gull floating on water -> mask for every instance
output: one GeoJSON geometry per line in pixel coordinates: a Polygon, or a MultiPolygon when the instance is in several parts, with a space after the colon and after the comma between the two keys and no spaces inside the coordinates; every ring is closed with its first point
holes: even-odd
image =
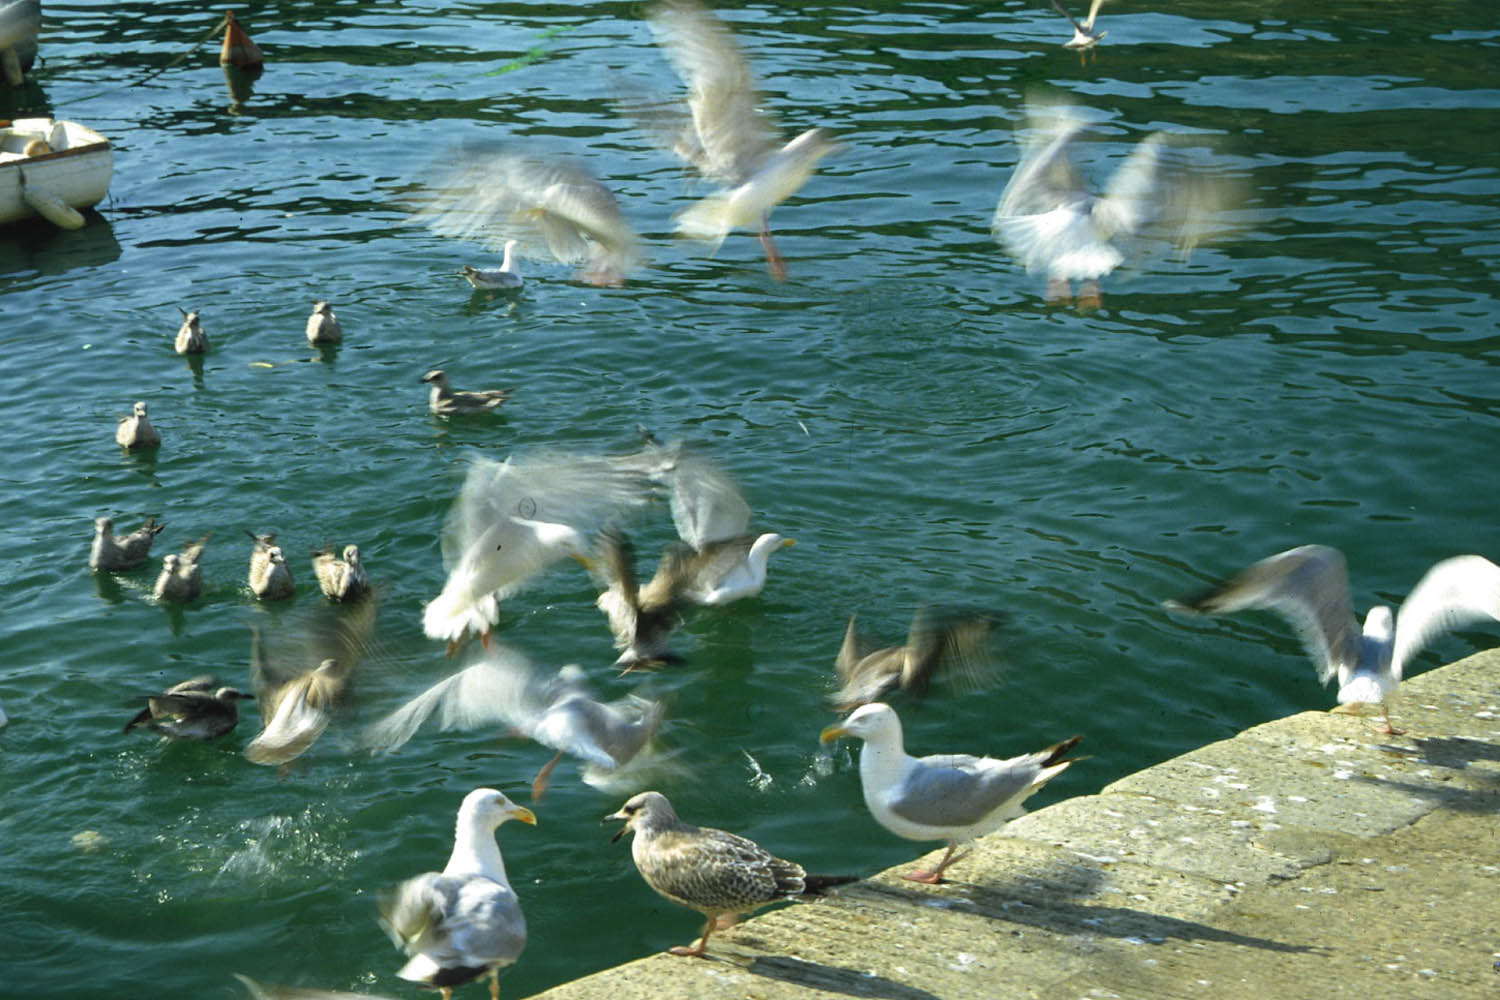
{"type": "Polygon", "coordinates": [[[312,346],[339,344],[344,338],[341,325],[328,302],[320,300],[315,303],[312,312],[307,319],[305,331],[308,343],[312,346]]]}
{"type": "Polygon", "coordinates": [[[527,929],[519,902],[511,887],[495,834],[497,827],[511,818],[536,826],[536,816],[525,807],[513,803],[497,790],[481,787],[467,794],[459,808],[452,853],[442,872],[428,872],[405,881],[380,900],[380,922],[396,945],[412,957],[397,973],[401,978],[440,990],[444,1000],[450,1000],[453,987],[489,974],[492,1000],[499,1000],[498,971],[518,960],[526,945],[527,929]]]}
{"type": "Polygon", "coordinates": [[[583,780],[597,787],[614,785],[617,772],[643,753],[662,719],[661,705],[633,695],[611,704],[598,701],[592,695],[578,666],[565,666],[554,675],[542,675],[519,652],[495,647],[480,661],[439,682],[366,730],[362,743],[378,751],[393,751],[408,742],[423,723],[435,717],[440,730],[468,729],[505,724],[515,733],[556,751],[556,756],[541,768],[533,782],[532,797],[539,798],[546,790],[552,773],[564,754],[584,762],[583,780]]]}
{"type": "Polygon", "coordinates": [[[175,336],[174,346],[176,353],[184,355],[206,353],[209,347],[207,335],[202,328],[198,311],[187,311],[178,306],[184,318],[175,336]]]}
{"type": "Polygon", "coordinates": [[[1093,25],[1104,0],[1091,0],[1088,13],[1082,24],[1073,18],[1059,0],[1051,0],[1052,6],[1068,20],[1074,31],[1073,37],[1063,45],[1067,48],[1077,50],[1087,50],[1093,48],[1108,33],[1105,31],[1093,32],[1093,25]]]}
{"type": "Polygon", "coordinates": [[[186,603],[195,599],[201,594],[202,582],[199,560],[209,536],[186,544],[180,554],[169,554],[164,557],[161,571],[153,588],[154,598],[159,602],[186,603]]]}
{"type": "Polygon", "coordinates": [[[774,207],[801,189],[824,157],[838,149],[821,128],[808,129],[783,145],[775,119],[765,110],[747,61],[729,30],[710,12],[692,0],[673,0],[655,5],[648,13],[652,29],[687,88],[686,111],[642,103],[636,111],[676,154],[724,190],[693,205],[678,216],[678,230],[684,236],[713,243],[716,249],[733,228],[757,227],[771,273],[778,281],[786,278],[786,266],[769,229],[769,216],[774,207]]]}
{"type": "Polygon", "coordinates": [[[450,653],[470,633],[486,639],[499,616],[499,605],[556,561],[570,556],[588,565],[589,539],[609,520],[649,500],[649,485],[644,476],[617,460],[593,455],[557,454],[507,458],[505,462],[475,458],[445,524],[442,542],[443,562],[448,575],[441,593],[425,607],[423,628],[429,637],[450,642],[450,653]]]}
{"type": "Polygon", "coordinates": [[[275,600],[292,596],[295,589],[289,567],[286,563],[282,549],[276,545],[274,532],[258,536],[247,529],[246,533],[255,541],[250,559],[248,575],[248,584],[257,597],[263,600],[275,600]]]}
{"type": "Polygon", "coordinates": [[[728,928],[741,915],[771,903],[815,894],[823,887],[845,883],[853,878],[808,876],[800,864],[775,857],[749,839],[719,829],[694,826],[679,819],[667,798],[657,791],[646,791],[633,796],[616,812],[606,816],[603,821],[624,820],[624,826],[612,837],[612,842],[633,831],[632,857],[641,876],[655,892],[674,902],[702,913],[708,920],[695,947],[675,946],[669,950],[674,955],[703,956],[712,930],[728,928]]]}
{"type": "Polygon", "coordinates": [[[155,537],[166,527],[151,517],[140,528],[123,537],[116,538],[112,520],[106,516],[95,519],[95,537],[92,544],[90,558],[90,569],[95,572],[117,572],[137,568],[146,562],[155,537]]]}
{"type": "Polygon", "coordinates": [[[488,390],[460,391],[451,388],[445,372],[435,368],[424,375],[420,381],[432,385],[429,401],[429,409],[434,415],[443,416],[484,413],[496,409],[509,398],[510,390],[488,390]]]}
{"type": "Polygon", "coordinates": [[[210,675],[201,675],[176,684],[160,694],[147,696],[147,705],[123,727],[126,732],[139,726],[145,726],[171,737],[202,740],[212,740],[234,729],[238,721],[238,701],[254,697],[232,687],[220,685],[217,679],[210,675]]]}
{"type": "Polygon", "coordinates": [[[914,614],[905,645],[873,650],[858,635],[855,617],[851,616],[834,666],[841,688],[833,697],[835,707],[844,713],[879,699],[896,688],[914,694],[924,693],[935,674],[944,669],[954,670],[975,687],[983,679],[988,663],[986,645],[997,617],[952,609],[932,609],[921,605],[914,614]]]}
{"type": "Polygon", "coordinates": [[[843,723],[823,729],[821,741],[827,743],[847,735],[865,740],[860,759],[860,777],[866,806],[878,823],[897,836],[914,840],[948,839],[947,853],[932,870],[913,870],[902,877],[934,885],[941,881],[944,869],[968,854],[955,854],[960,843],[991,832],[1025,813],[1023,802],[1074,762],[1065,756],[1083,737],[1075,736],[1035,753],[1004,760],[958,753],[914,758],[904,751],[900,719],[887,704],[875,702],[855,710],[843,723]]]}
{"type": "Polygon", "coordinates": [[[503,247],[503,259],[499,268],[482,269],[467,265],[461,267],[458,274],[465,278],[474,288],[488,290],[518,290],[524,286],[524,279],[520,272],[516,251],[519,246],[519,241],[512,239],[506,241],[503,247]]]}
{"type": "Polygon", "coordinates": [[[1098,281],[1125,261],[1124,242],[1133,238],[1160,237],[1187,251],[1201,241],[1231,199],[1229,182],[1191,163],[1184,150],[1174,148],[1167,133],[1155,132],[1140,141],[1114,173],[1102,195],[1091,192],[1069,156],[1085,123],[1072,109],[1034,99],[1028,103],[1029,128],[1022,141],[1021,158],[998,203],[992,222],[992,235],[1032,274],[1047,274],[1049,303],[1070,302],[1072,282],[1081,282],[1077,302],[1079,308],[1096,308],[1100,303],[1098,281]]]}
{"type": "Polygon", "coordinates": [[[312,553],[313,568],[321,590],[329,600],[343,603],[361,600],[370,593],[371,586],[361,561],[358,545],[351,544],[343,546],[342,559],[335,555],[332,545],[312,553]]]}
{"type": "Polygon", "coordinates": [[[1379,707],[1383,720],[1380,733],[1399,734],[1390,724],[1387,703],[1401,681],[1406,663],[1439,634],[1487,619],[1500,620],[1500,567],[1479,555],[1462,555],[1437,562],[1419,581],[1395,615],[1389,606],[1373,605],[1361,626],[1354,613],[1345,557],[1338,549],[1320,545],[1304,545],[1261,560],[1230,580],[1194,598],[1166,603],[1173,610],[1217,615],[1245,609],[1264,609],[1276,612],[1291,622],[1317,667],[1321,683],[1337,677],[1339,684],[1337,698],[1342,710],[1358,715],[1365,704],[1379,707]]]}
{"type": "MultiPolygon", "coordinates": [[[[507,146],[475,145],[458,150],[452,157],[456,162],[428,196],[416,215],[436,234],[474,240],[506,255],[501,271],[511,270],[515,255],[547,255],[561,263],[579,268],[576,278],[594,285],[619,285],[642,261],[638,236],[622,214],[614,195],[583,164],[565,157],[507,146]]],[[[479,286],[467,267],[462,273],[473,285],[479,286]]]]}
{"type": "Polygon", "coordinates": [[[119,418],[115,439],[121,447],[132,449],[158,447],[161,443],[161,437],[148,418],[147,413],[147,405],[143,400],[133,403],[132,414],[119,418]]]}

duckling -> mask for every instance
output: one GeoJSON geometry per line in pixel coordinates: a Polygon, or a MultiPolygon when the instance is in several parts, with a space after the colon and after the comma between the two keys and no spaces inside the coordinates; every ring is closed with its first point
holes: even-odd
{"type": "Polygon", "coordinates": [[[320,300],[315,303],[314,308],[306,323],[306,336],[309,344],[313,346],[337,344],[341,342],[343,337],[342,327],[327,301],[320,300]]]}
{"type": "Polygon", "coordinates": [[[176,334],[174,346],[176,353],[184,355],[206,353],[209,346],[207,336],[201,325],[198,311],[185,311],[179,306],[179,310],[183,316],[183,320],[176,334]]]}
{"type": "Polygon", "coordinates": [[[136,568],[145,563],[156,535],[164,529],[164,525],[150,518],[137,530],[121,538],[116,539],[112,520],[108,517],[100,517],[95,520],[96,532],[90,555],[90,567],[93,572],[117,572],[136,568]]]}
{"type": "Polygon", "coordinates": [[[133,411],[131,415],[119,418],[115,437],[118,445],[127,449],[153,448],[161,445],[161,436],[147,417],[147,404],[143,401],[136,401],[133,406],[133,411]]]}
{"type": "Polygon", "coordinates": [[[422,376],[422,381],[433,385],[428,406],[433,414],[443,416],[489,412],[498,407],[509,398],[509,390],[456,391],[450,388],[445,371],[436,368],[422,376]]]}
{"type": "Polygon", "coordinates": [[[247,529],[246,533],[256,542],[251,555],[248,580],[251,589],[261,600],[274,600],[292,596],[294,589],[293,579],[281,548],[275,544],[275,534],[257,535],[247,529]]]}
{"type": "Polygon", "coordinates": [[[313,565],[321,590],[328,599],[338,602],[352,602],[365,597],[370,591],[370,584],[361,562],[358,546],[351,544],[344,547],[342,560],[333,554],[332,546],[313,553],[313,565]]]}
{"type": "Polygon", "coordinates": [[[220,686],[216,678],[204,674],[172,686],[163,693],[147,697],[147,707],[134,716],[124,727],[125,732],[142,725],[168,736],[187,739],[212,740],[233,730],[238,722],[238,701],[255,697],[228,686],[220,686]]]}

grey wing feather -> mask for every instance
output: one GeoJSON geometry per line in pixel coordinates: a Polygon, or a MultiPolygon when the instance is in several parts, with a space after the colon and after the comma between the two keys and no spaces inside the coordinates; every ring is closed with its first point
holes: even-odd
{"type": "Polygon", "coordinates": [[[702,549],[706,544],[734,537],[746,533],[752,512],[737,485],[717,462],[705,455],[689,451],[681,451],[668,476],[671,493],[670,505],[673,519],[680,538],[696,549],[702,549]]]}
{"type": "Polygon", "coordinates": [[[1033,782],[1040,770],[1038,765],[1024,757],[997,767],[1002,762],[970,755],[935,755],[918,759],[915,766],[889,802],[893,812],[909,821],[937,826],[967,826],[979,823],[1007,801],[1023,793],[1033,782]]]}
{"type": "Polygon", "coordinates": [[[1398,681],[1402,676],[1405,663],[1437,635],[1486,619],[1500,619],[1500,567],[1479,555],[1464,555],[1444,560],[1432,566],[1410,593],[1398,612],[1391,671],[1398,681]]]}
{"type": "Polygon", "coordinates": [[[488,725],[507,724],[527,731],[545,707],[538,701],[536,673],[525,658],[508,650],[496,649],[485,659],[434,685],[367,729],[361,741],[365,746],[380,751],[392,751],[407,743],[423,724],[435,716],[439,730],[470,729],[488,725]]]}
{"type": "Polygon", "coordinates": [[[1263,609],[1277,612],[1291,622],[1316,665],[1320,680],[1325,683],[1342,670],[1353,669],[1359,660],[1363,634],[1353,610],[1345,560],[1338,550],[1322,545],[1306,545],[1263,559],[1222,585],[1183,603],[1169,602],[1169,607],[1208,614],[1221,614],[1244,609],[1263,609]]]}

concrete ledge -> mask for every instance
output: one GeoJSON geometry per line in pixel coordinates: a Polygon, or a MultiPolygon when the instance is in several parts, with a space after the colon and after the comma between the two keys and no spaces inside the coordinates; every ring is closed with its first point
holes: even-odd
{"type": "Polygon", "coordinates": [[[1122,779],[1094,795],[1064,801],[1031,814],[979,842],[948,884],[932,888],[901,880],[892,868],[823,901],[767,912],[715,937],[705,961],[657,955],[547,990],[547,1000],[883,998],[1235,998],[1368,996],[1475,998],[1500,997],[1500,654],[1498,649],[1434,670],[1404,685],[1393,712],[1404,736],[1380,736],[1371,724],[1338,714],[1311,712],[1265,724],[1122,779]]]}

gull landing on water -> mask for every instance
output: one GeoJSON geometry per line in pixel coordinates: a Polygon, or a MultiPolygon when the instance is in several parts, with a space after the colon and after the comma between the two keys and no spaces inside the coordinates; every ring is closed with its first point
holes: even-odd
{"type": "Polygon", "coordinates": [[[1400,735],[1390,724],[1387,702],[1400,683],[1406,662],[1431,640],[1452,629],[1488,619],[1500,620],[1500,567],[1478,555],[1457,556],[1434,564],[1408,595],[1397,614],[1383,604],[1370,608],[1362,627],[1354,613],[1345,557],[1339,550],[1323,545],[1306,545],[1268,557],[1206,593],[1180,602],[1167,601],[1166,608],[1212,616],[1250,608],[1275,611],[1292,623],[1314,661],[1323,684],[1337,676],[1339,710],[1360,715],[1365,704],[1378,707],[1384,720],[1377,732],[1400,735]]]}
{"type": "Polygon", "coordinates": [[[1074,30],[1074,35],[1063,47],[1079,51],[1081,55],[1096,46],[1108,32],[1093,32],[1093,25],[1104,0],[1092,0],[1087,16],[1081,24],[1072,17],[1059,0],[1051,0],[1052,6],[1069,21],[1074,30]]]}

